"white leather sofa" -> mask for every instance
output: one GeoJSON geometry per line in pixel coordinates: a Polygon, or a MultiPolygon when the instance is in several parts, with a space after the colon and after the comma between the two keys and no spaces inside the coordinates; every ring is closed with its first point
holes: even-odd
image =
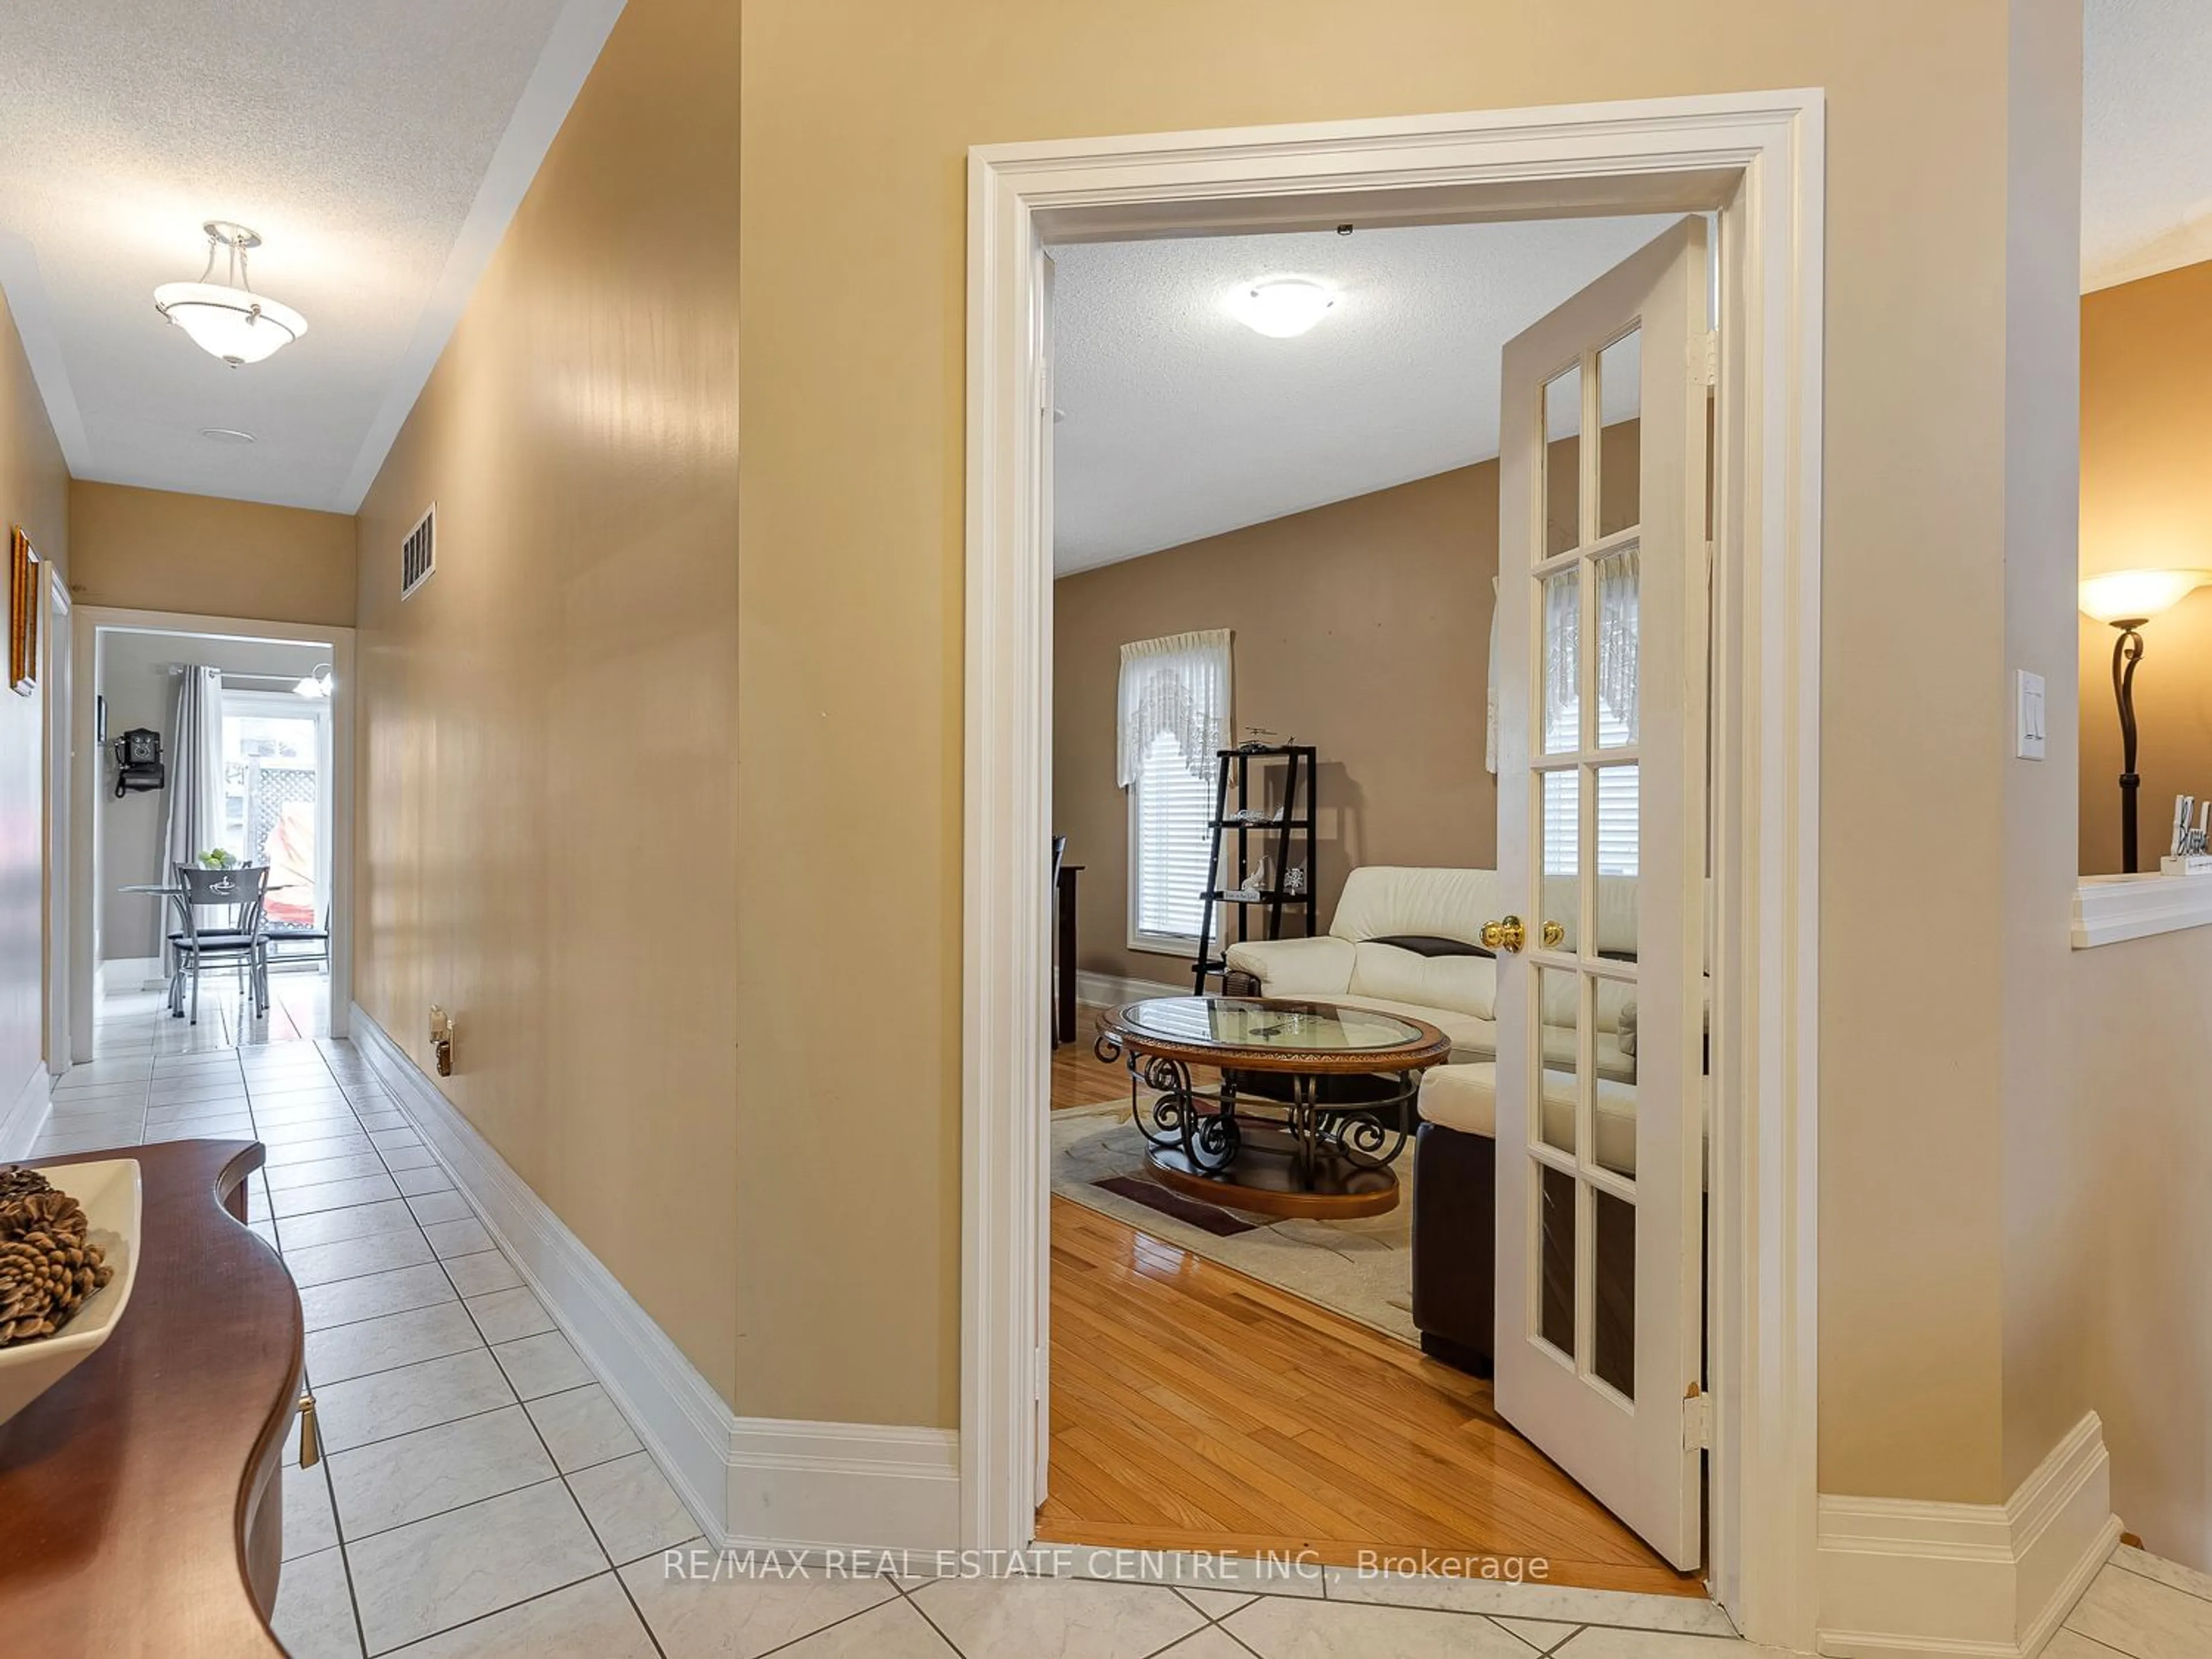
{"type": "MultiPolygon", "coordinates": [[[[1495,870],[1365,866],[1351,872],[1327,934],[1312,939],[1237,943],[1226,952],[1228,969],[1250,975],[1266,997],[1309,997],[1422,1018],[1443,1030],[1453,1042],[1453,1065],[1495,1060],[1495,963],[1488,954],[1429,954],[1441,944],[1479,951],[1480,927],[1507,914],[1495,870]]],[[[1601,981],[1596,993],[1594,1068],[1598,1078],[1626,1084],[1635,1080],[1632,1008],[1622,1030],[1629,987],[1601,981]]],[[[1635,949],[1636,884],[1632,879],[1600,877],[1596,888],[1597,950],[1632,957],[1635,949]]],[[[1575,986],[1568,975],[1553,975],[1543,988],[1546,1065],[1571,1068],[1576,1064],[1575,986]]],[[[1574,914],[1572,878],[1547,882],[1547,912],[1565,917],[1574,914]]],[[[1540,919],[1523,916],[1533,933],[1540,919]]]]}

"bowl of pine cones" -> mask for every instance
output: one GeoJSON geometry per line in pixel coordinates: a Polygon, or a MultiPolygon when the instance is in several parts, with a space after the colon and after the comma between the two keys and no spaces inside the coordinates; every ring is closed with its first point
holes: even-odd
{"type": "Polygon", "coordinates": [[[137,1267],[142,1212],[140,1170],[136,1159],[115,1159],[39,1168],[0,1164],[0,1424],[8,1420],[104,1345],[127,1304],[137,1267]]]}

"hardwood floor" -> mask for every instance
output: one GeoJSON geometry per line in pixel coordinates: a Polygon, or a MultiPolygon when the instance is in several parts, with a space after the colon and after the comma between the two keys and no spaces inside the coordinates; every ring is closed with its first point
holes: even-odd
{"type": "Polygon", "coordinates": [[[1096,1056],[1092,1046],[1106,1008],[1087,1004],[1078,1006],[1078,1039],[1052,1049],[1049,1103],[1054,1110],[1127,1097],[1128,1075],[1121,1061],[1100,1061],[1096,1056]]]}
{"type": "MultiPolygon", "coordinates": [[[[1330,1565],[1358,1565],[1365,1554],[1466,1559],[1498,1557],[1542,1558],[1548,1583],[1695,1597],[1702,1587],[1673,1570],[1494,1413],[1490,1383],[1431,1361],[1408,1345],[1058,1197],[1052,1202],[1050,1497],[1038,1512],[1039,1537],[1054,1541],[1164,1549],[1305,1552],[1330,1565]]],[[[1089,1044],[1097,1011],[1085,1010],[1083,1040],[1054,1053],[1054,1108],[1127,1097],[1126,1073],[1094,1060],[1089,1044]]]]}

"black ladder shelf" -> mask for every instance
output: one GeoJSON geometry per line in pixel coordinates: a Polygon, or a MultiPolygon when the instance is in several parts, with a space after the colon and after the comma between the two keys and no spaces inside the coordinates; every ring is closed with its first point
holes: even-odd
{"type": "Polygon", "coordinates": [[[1212,879],[1221,880],[1224,833],[1234,833],[1235,885],[1210,887],[1205,893],[1198,955],[1194,966],[1194,990],[1204,995],[1209,977],[1226,980],[1229,915],[1234,910],[1237,943],[1250,938],[1253,908],[1265,908],[1265,939],[1280,939],[1285,911],[1303,922],[1305,937],[1317,932],[1314,848],[1316,749],[1308,744],[1218,750],[1215,806],[1208,825],[1214,844],[1212,879]],[[1268,885],[1247,890],[1256,853],[1269,863],[1268,885]],[[1286,873],[1294,868],[1304,872],[1303,892],[1286,893],[1282,887],[1286,873]],[[1280,778],[1279,799],[1271,805],[1269,784],[1280,778]]]}

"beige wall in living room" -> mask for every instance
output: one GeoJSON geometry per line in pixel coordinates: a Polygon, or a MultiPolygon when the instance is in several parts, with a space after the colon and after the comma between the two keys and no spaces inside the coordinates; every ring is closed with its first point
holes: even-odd
{"type": "Polygon", "coordinates": [[[1116,781],[1116,693],[1121,645],[1197,628],[1232,629],[1233,713],[1239,738],[1256,726],[1319,749],[1318,920],[1325,930],[1349,869],[1367,863],[1490,867],[1495,857],[1496,787],[1485,765],[1485,713],[1498,526],[1498,464],[1492,460],[1060,579],[1054,585],[1054,811],[1071,859],[1087,866],[1080,878],[1080,967],[1091,972],[1188,985],[1189,958],[1127,948],[1127,799],[1116,781]]]}
{"type": "Polygon", "coordinates": [[[747,320],[739,564],[738,798],[740,1261],[775,1266],[742,1276],[746,1410],[769,1415],[949,1426],[957,1419],[960,1302],[963,453],[967,148],[979,143],[1805,86],[1826,97],[1820,837],[1820,1484],[1829,1492],[1996,1504],[2008,1495],[2003,1413],[2002,1121],[2008,1087],[2056,1091],[2068,1080],[2008,1073],[2006,932],[2015,872],[1989,848],[2007,813],[2008,374],[2013,125],[2039,96],[2067,106],[2048,67],[2011,61],[2016,27],[2081,32],[2072,0],[1972,0],[1842,8],[1804,0],[1588,0],[1570,9],[1502,0],[1378,0],[1352,15],[1322,0],[1282,0],[1261,36],[1241,9],[1144,0],[1106,9],[959,0],[892,18],[866,0],[750,0],[744,9],[742,301],[747,320]],[[896,984],[856,1008],[855,963],[896,984]],[[1899,916],[1942,948],[1900,948],[1899,916]]]}
{"type": "Polygon", "coordinates": [[[356,997],[427,1073],[426,1008],[441,1002],[459,1022],[447,1097],[660,1325],[726,1402],[740,1401],[737,1294],[732,702],[736,659],[738,35],[735,9],[714,0],[629,0],[360,512],[356,997]],[[438,508],[438,570],[415,598],[398,600],[400,540],[433,499],[438,508]]]}
{"type": "Polygon", "coordinates": [[[77,480],[70,485],[70,514],[77,554],[71,568],[72,592],[79,603],[258,620],[352,626],[356,615],[356,528],[353,515],[77,480]]]}

